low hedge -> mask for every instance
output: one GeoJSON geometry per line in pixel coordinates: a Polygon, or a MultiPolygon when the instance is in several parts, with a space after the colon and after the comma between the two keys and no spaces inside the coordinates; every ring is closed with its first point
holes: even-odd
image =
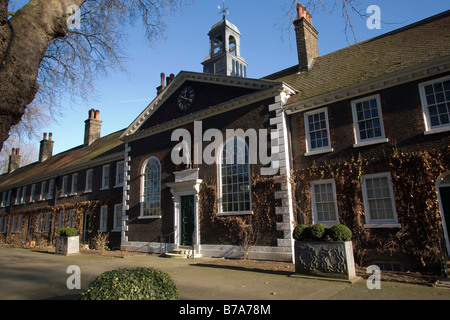
{"type": "Polygon", "coordinates": [[[76,228],[61,228],[57,230],[57,234],[60,236],[70,237],[78,235],[76,234],[78,233],[76,228]]]}
{"type": "Polygon", "coordinates": [[[303,224],[297,225],[294,230],[293,235],[294,239],[298,241],[327,241],[327,240],[344,242],[346,241],[350,241],[352,237],[352,233],[350,229],[344,225],[341,224],[332,226],[331,228],[327,228],[324,224],[318,223],[311,226],[307,226],[303,224]]]}
{"type": "Polygon", "coordinates": [[[139,267],[135,268],[119,269],[106,272],[97,277],[82,294],[81,300],[178,300],[179,292],[173,279],[166,273],[151,267],[139,267]]]}

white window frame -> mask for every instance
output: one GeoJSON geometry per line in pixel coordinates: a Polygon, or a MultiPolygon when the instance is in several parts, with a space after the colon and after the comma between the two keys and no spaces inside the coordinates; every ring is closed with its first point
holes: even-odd
{"type": "Polygon", "coordinates": [[[42,215],[41,211],[38,215],[38,218],[36,231],[37,233],[41,233],[42,225],[41,221],[42,219],[42,215]]]}
{"type": "Polygon", "coordinates": [[[125,163],[124,161],[120,161],[116,163],[116,172],[115,183],[115,187],[122,187],[124,182],[124,167],[125,163]]]}
{"type": "Polygon", "coordinates": [[[12,190],[10,190],[9,189],[7,198],[7,202],[6,206],[9,207],[10,207],[12,198],[12,190]]]}
{"type": "Polygon", "coordinates": [[[307,156],[325,153],[331,152],[334,150],[331,146],[330,131],[327,107],[307,112],[304,113],[305,134],[306,150],[305,156],[307,156]],[[308,117],[313,116],[317,114],[322,114],[320,113],[325,113],[325,119],[327,135],[328,142],[328,146],[324,147],[320,147],[312,148],[310,135],[311,133],[309,129],[309,121],[308,117]]]}
{"type": "Polygon", "coordinates": [[[45,193],[47,185],[46,181],[42,181],[41,184],[40,198],[39,199],[40,201],[44,201],[46,199],[45,197],[45,193]]]}
{"type": "Polygon", "coordinates": [[[35,201],[36,184],[32,184],[30,194],[29,202],[32,203],[35,201]]]}
{"type": "MultiPolygon", "coordinates": [[[[329,227],[334,225],[339,224],[339,215],[337,203],[336,191],[335,180],[333,179],[327,179],[323,180],[310,181],[311,193],[311,205],[313,216],[313,223],[321,223],[329,227]],[[322,185],[332,184],[332,192],[333,202],[335,213],[336,220],[326,220],[328,221],[322,220],[322,221],[318,219],[318,214],[317,205],[318,203],[316,197],[315,187],[322,185]]],[[[329,202],[331,201],[326,201],[329,202]]]]}
{"type": "Polygon", "coordinates": [[[63,228],[64,224],[64,210],[60,210],[59,215],[59,219],[58,224],[59,228],[63,228]]]}
{"type": "Polygon", "coordinates": [[[111,231],[121,231],[122,221],[122,204],[115,204],[114,207],[114,215],[113,226],[113,230],[111,231]]]}
{"type": "MultiPolygon", "coordinates": [[[[7,191],[3,191],[2,196],[2,200],[1,207],[5,207],[6,206],[7,198],[7,191]]],[[[1,230],[1,226],[0,228],[1,230]]]]}
{"type": "Polygon", "coordinates": [[[102,181],[101,186],[102,184],[101,190],[104,190],[109,189],[110,181],[110,166],[109,164],[102,166],[102,181]]]}
{"type": "Polygon", "coordinates": [[[86,177],[85,192],[92,192],[93,174],[93,169],[88,169],[86,172],[86,177]]]}
{"type": "Polygon", "coordinates": [[[359,147],[387,142],[390,141],[386,138],[385,134],[382,109],[381,103],[380,96],[381,95],[377,94],[375,95],[368,96],[355,100],[351,101],[353,121],[354,133],[355,139],[355,143],[352,147],[359,147]],[[381,136],[372,138],[362,139],[361,138],[356,108],[356,104],[370,100],[374,100],[375,99],[377,103],[378,115],[379,120],[380,124],[381,136]]]}
{"type": "Polygon", "coordinates": [[[161,218],[161,172],[162,174],[161,164],[158,158],[154,156],[150,156],[144,163],[142,167],[141,174],[141,179],[140,202],[140,219],[144,219],[161,218]],[[148,215],[149,214],[146,215],[144,211],[145,203],[145,185],[146,177],[145,173],[147,166],[149,162],[154,160],[157,161],[159,168],[158,177],[159,175],[159,198],[158,209],[157,207],[158,214],[148,215]]]}
{"type": "Polygon", "coordinates": [[[51,179],[50,181],[49,179],[48,190],[47,200],[53,199],[53,195],[54,183],[54,179],[51,179]]]}
{"type": "Polygon", "coordinates": [[[365,216],[365,223],[364,227],[369,228],[399,228],[400,226],[397,216],[394,196],[391,175],[390,171],[381,173],[369,174],[361,176],[361,183],[363,199],[364,208],[365,216]],[[376,178],[387,178],[390,199],[392,208],[393,218],[391,219],[372,219],[370,211],[369,198],[367,192],[367,180],[376,178]]]}
{"type": "Polygon", "coordinates": [[[51,214],[51,212],[47,212],[46,215],[46,219],[44,228],[44,232],[48,233],[50,230],[51,214]]]}
{"type": "Polygon", "coordinates": [[[66,175],[67,176],[63,176],[62,180],[61,197],[66,197],[68,194],[68,176],[66,175]]]}
{"type": "Polygon", "coordinates": [[[22,189],[20,188],[21,187],[17,188],[16,192],[15,205],[19,205],[22,192],[21,194],[22,189]]]}
{"type": "Polygon", "coordinates": [[[247,144],[245,140],[239,136],[234,136],[229,138],[220,146],[218,154],[217,165],[218,178],[217,178],[219,190],[219,209],[217,214],[218,216],[239,215],[249,215],[253,214],[252,207],[252,200],[251,179],[250,156],[250,151],[247,144]],[[249,198],[249,210],[238,210],[240,211],[233,210],[229,211],[223,210],[223,196],[222,173],[223,153],[226,152],[226,145],[235,140],[233,139],[237,139],[240,141],[237,143],[244,143],[245,149],[248,156],[248,163],[244,164],[247,165],[248,179],[249,184],[248,188],[249,198]]]}
{"type": "Polygon", "coordinates": [[[450,123],[448,124],[432,127],[430,117],[427,99],[426,98],[425,87],[429,85],[450,80],[450,76],[443,77],[427,81],[419,84],[419,90],[421,101],[423,116],[424,116],[425,128],[424,135],[431,134],[442,132],[450,131],[450,123]]]}
{"type": "Polygon", "coordinates": [[[108,207],[106,204],[105,206],[101,206],[100,211],[100,217],[99,232],[106,232],[107,230],[108,207]]]}
{"type": "Polygon", "coordinates": [[[74,217],[75,209],[70,209],[69,211],[68,226],[69,228],[73,228],[74,226],[74,217]]]}
{"type": "Polygon", "coordinates": [[[73,196],[73,195],[77,195],[78,178],[78,173],[74,173],[73,175],[72,173],[71,190],[71,191],[70,195],[73,196]]]}
{"type": "Polygon", "coordinates": [[[22,192],[20,202],[21,204],[25,204],[25,199],[27,188],[27,186],[25,186],[22,188],[22,192]]]}

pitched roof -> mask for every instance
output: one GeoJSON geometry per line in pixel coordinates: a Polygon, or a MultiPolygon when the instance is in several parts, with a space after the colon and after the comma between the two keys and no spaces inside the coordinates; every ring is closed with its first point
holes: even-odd
{"type": "Polygon", "coordinates": [[[53,156],[41,163],[36,162],[18,169],[9,174],[0,175],[0,190],[6,190],[11,188],[23,186],[32,183],[45,180],[49,177],[61,174],[65,174],[78,169],[90,166],[94,166],[96,162],[100,162],[106,158],[110,160],[110,157],[119,154],[123,155],[123,142],[118,138],[123,134],[124,129],[96,140],[90,145],[86,147],[82,145],[53,156]]]}
{"type": "Polygon", "coordinates": [[[297,65],[265,77],[264,79],[283,81],[300,92],[289,100],[289,104],[321,95],[353,85],[426,63],[433,60],[445,57],[450,57],[450,10],[437,15],[380,36],[356,44],[317,58],[309,71],[300,74],[297,65]]]}

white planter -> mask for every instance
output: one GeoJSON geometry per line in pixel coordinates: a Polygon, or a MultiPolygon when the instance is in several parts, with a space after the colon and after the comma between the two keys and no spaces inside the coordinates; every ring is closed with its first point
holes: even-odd
{"type": "Polygon", "coordinates": [[[295,272],[297,273],[343,279],[352,280],[357,278],[355,270],[352,243],[351,241],[343,242],[325,242],[303,241],[295,241],[295,272]]]}
{"type": "Polygon", "coordinates": [[[55,253],[64,255],[68,255],[75,254],[79,253],[79,236],[68,237],[62,236],[58,236],[56,237],[55,248],[55,253]]]}

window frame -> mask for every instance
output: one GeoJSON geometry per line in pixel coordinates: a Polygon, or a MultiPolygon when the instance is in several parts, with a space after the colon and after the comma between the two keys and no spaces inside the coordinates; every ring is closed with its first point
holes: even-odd
{"type": "Polygon", "coordinates": [[[71,187],[71,191],[70,195],[73,196],[73,195],[77,195],[78,187],[78,173],[74,173],[73,175],[72,173],[71,187]]]}
{"type": "Polygon", "coordinates": [[[324,180],[316,180],[310,182],[311,194],[311,207],[312,211],[313,223],[321,223],[329,227],[334,225],[339,224],[339,214],[337,202],[336,187],[334,179],[326,179],[324,180]],[[321,185],[327,185],[332,184],[332,190],[333,202],[335,213],[336,220],[320,221],[318,217],[317,203],[318,204],[316,197],[315,187],[321,185]]]}
{"type": "MultiPolygon", "coordinates": [[[[369,228],[399,228],[400,226],[397,215],[394,195],[391,174],[390,172],[381,172],[383,173],[367,174],[361,176],[361,185],[365,217],[365,222],[364,227],[369,228]],[[386,178],[388,183],[389,197],[391,202],[393,218],[391,219],[372,219],[370,210],[369,199],[367,191],[367,180],[374,179],[377,178],[386,178]]],[[[381,197],[376,199],[382,199],[381,197]]]]}
{"type": "Polygon", "coordinates": [[[218,176],[217,176],[219,196],[218,203],[219,203],[217,216],[243,215],[249,215],[253,214],[252,203],[252,195],[251,176],[250,159],[250,155],[248,145],[246,141],[242,137],[238,136],[232,136],[225,140],[220,147],[218,151],[217,168],[218,176]],[[226,145],[235,139],[240,140],[240,143],[244,143],[245,149],[244,158],[246,154],[247,156],[246,162],[247,170],[249,187],[248,191],[249,197],[248,201],[249,203],[249,210],[238,210],[224,211],[223,208],[223,170],[222,166],[223,162],[223,153],[226,152],[226,145]]]}
{"type": "Polygon", "coordinates": [[[322,108],[306,112],[304,114],[305,135],[306,151],[305,156],[320,154],[324,153],[333,152],[333,148],[331,147],[330,130],[328,114],[328,107],[322,108]],[[309,116],[313,116],[316,114],[320,114],[325,113],[325,121],[327,134],[328,146],[326,147],[320,147],[312,148],[311,143],[311,139],[310,135],[311,133],[309,129],[309,116]]]}
{"type": "Polygon", "coordinates": [[[113,227],[112,231],[121,231],[122,223],[122,204],[115,204],[114,207],[114,214],[113,227]],[[120,219],[120,223],[117,222],[119,221],[116,221],[120,219]]]}
{"type": "Polygon", "coordinates": [[[110,164],[108,164],[102,166],[102,176],[101,189],[99,190],[106,190],[110,188],[110,164]],[[107,178],[107,182],[106,180],[107,178]]]}
{"type": "Polygon", "coordinates": [[[122,187],[124,184],[124,175],[125,161],[118,161],[116,164],[116,168],[115,183],[115,187],[122,187]]]}
{"type": "Polygon", "coordinates": [[[107,232],[108,218],[108,206],[106,205],[102,206],[101,205],[100,211],[99,232],[107,232]]]}
{"type": "Polygon", "coordinates": [[[139,218],[142,219],[160,218],[162,217],[161,208],[161,198],[162,194],[161,189],[161,177],[162,169],[160,160],[155,156],[151,156],[146,159],[146,160],[143,165],[141,171],[141,179],[140,202],[140,214],[139,218]],[[159,214],[151,215],[146,215],[144,214],[145,198],[145,187],[146,177],[145,172],[148,165],[152,160],[156,160],[158,164],[159,168],[159,199],[158,208],[159,214]]]}
{"type": "MultiPolygon", "coordinates": [[[[450,124],[441,125],[434,127],[431,126],[431,121],[429,111],[428,104],[426,96],[425,87],[429,85],[441,82],[442,83],[446,81],[450,80],[450,75],[448,76],[442,77],[423,82],[418,84],[421,103],[422,109],[425,125],[425,129],[424,133],[425,135],[438,133],[443,132],[450,131],[450,124]]],[[[450,99],[449,101],[448,103],[450,103],[450,99]]]]}
{"type": "Polygon", "coordinates": [[[93,169],[88,169],[86,172],[85,191],[85,193],[92,192],[93,180],[93,169]]]}
{"type": "Polygon", "coordinates": [[[61,193],[61,197],[67,197],[68,193],[68,176],[66,175],[67,176],[63,176],[62,181],[61,193]]]}
{"type": "Polygon", "coordinates": [[[383,116],[382,108],[381,103],[380,94],[374,94],[376,95],[367,96],[351,101],[352,112],[353,124],[355,140],[355,144],[353,144],[353,148],[376,144],[388,142],[388,138],[386,138],[385,134],[383,116]],[[372,138],[361,139],[361,135],[359,127],[359,123],[357,115],[357,109],[356,111],[357,104],[372,100],[376,100],[377,104],[378,117],[380,125],[381,136],[372,138]]]}

